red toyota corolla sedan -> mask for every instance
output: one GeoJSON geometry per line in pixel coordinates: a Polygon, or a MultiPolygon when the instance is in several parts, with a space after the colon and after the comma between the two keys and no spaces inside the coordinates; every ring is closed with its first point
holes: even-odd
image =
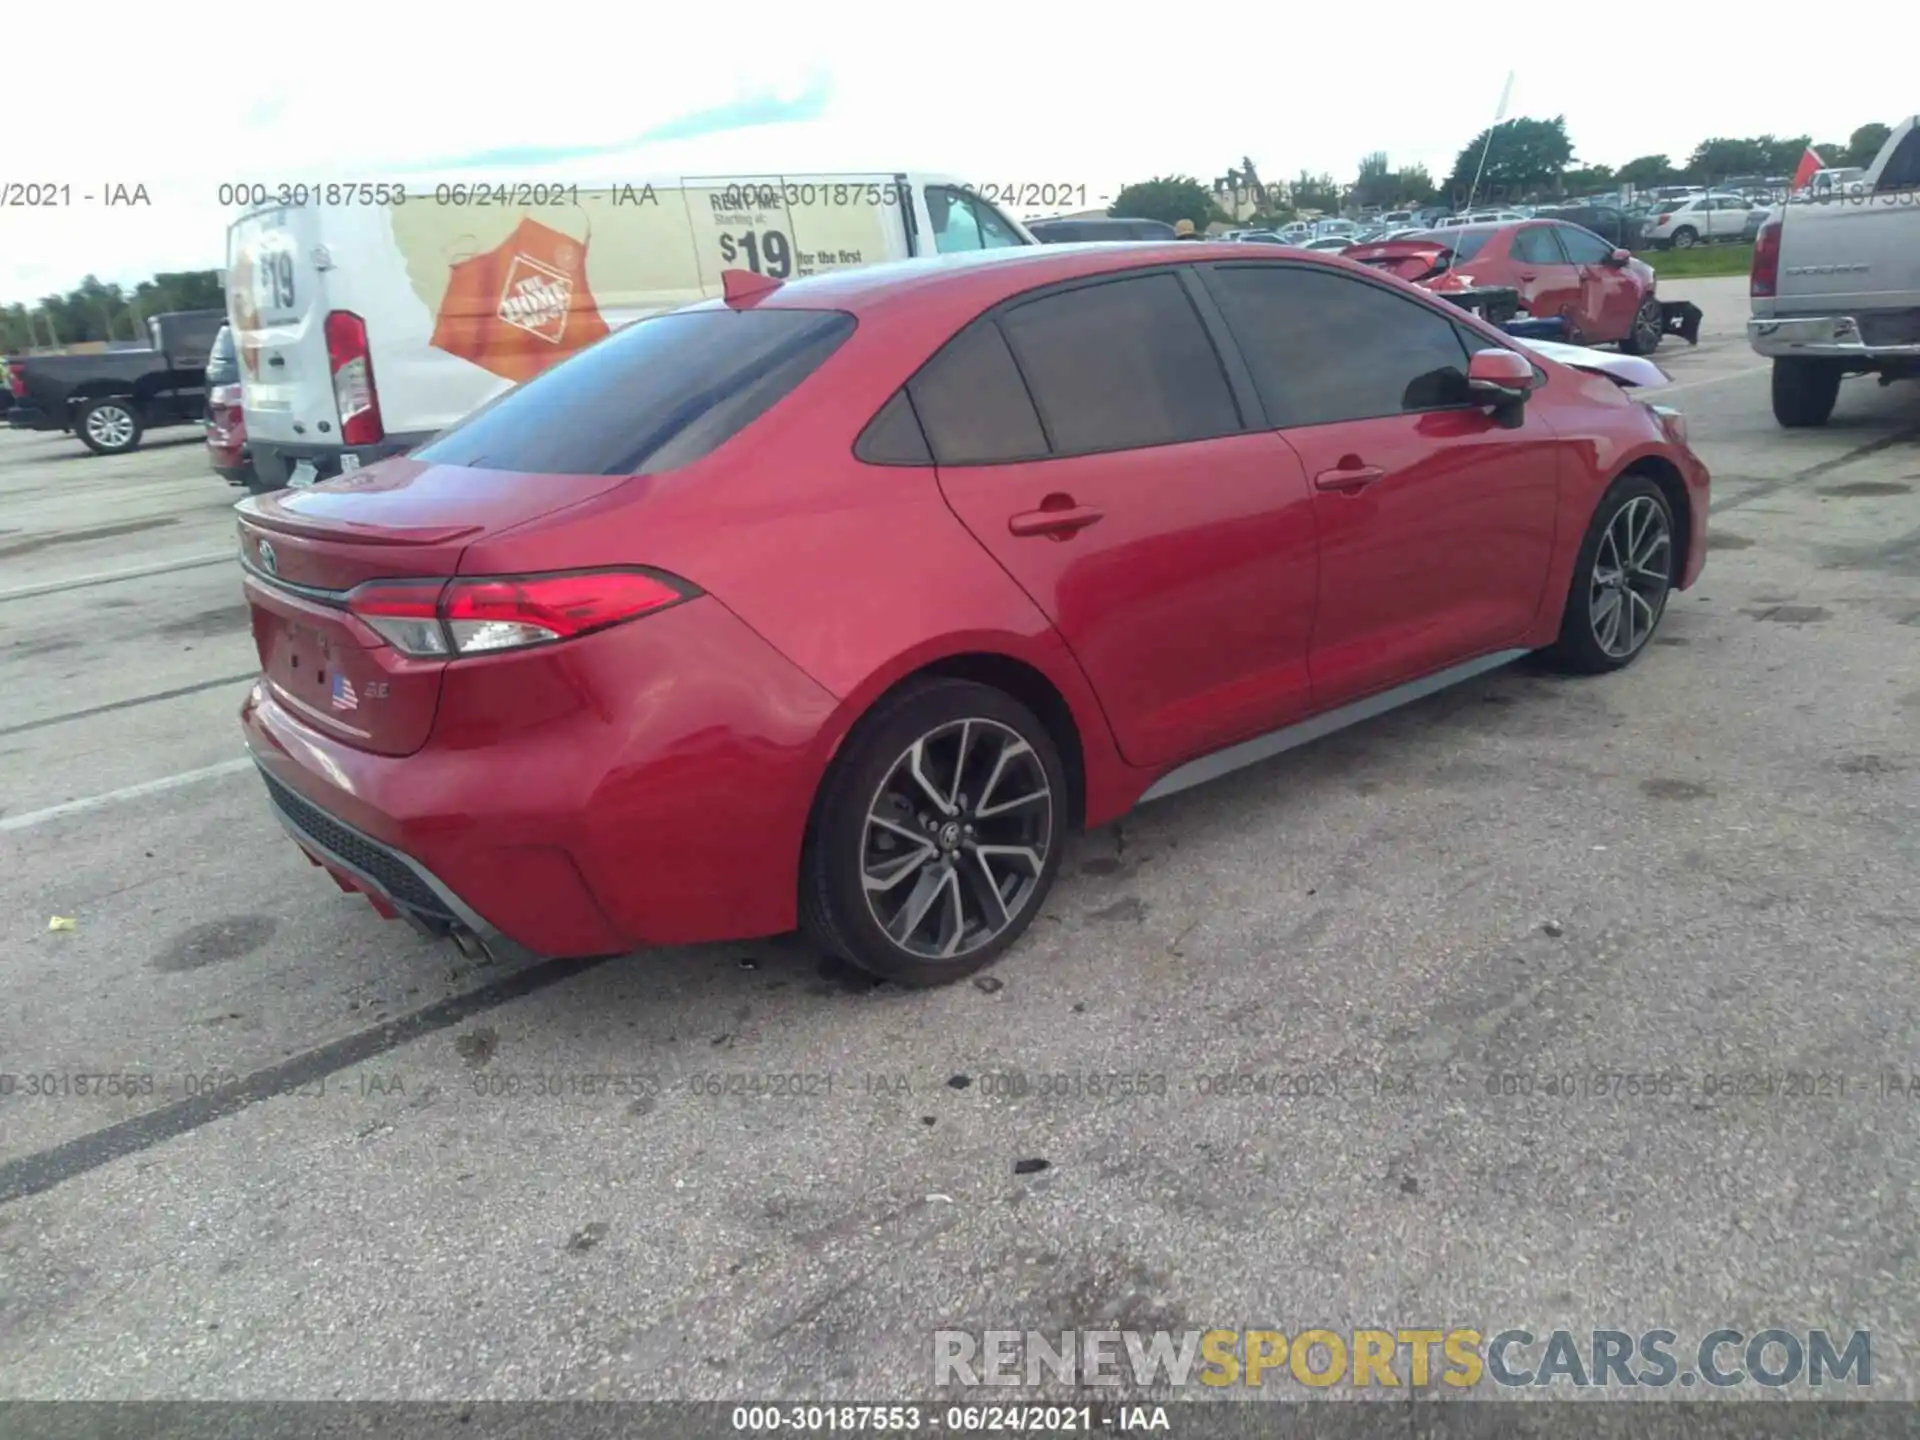
{"type": "Polygon", "coordinates": [[[1451,227],[1389,241],[1353,246],[1341,252],[1345,257],[1430,288],[1512,287],[1531,317],[1564,319],[1569,342],[1580,344],[1616,343],[1628,354],[1648,354],[1658,347],[1665,328],[1652,267],[1582,227],[1554,219],[1451,227]]]}
{"type": "Polygon", "coordinates": [[[1537,355],[1415,287],[1338,258],[1183,243],[1047,247],[914,261],[781,283],[730,271],[727,297],[634,324],[501,397],[418,451],[322,484],[240,503],[241,562],[263,671],[241,714],[276,813],[310,857],[382,910],[472,948],[563,957],[805,929],[822,946],[903,984],[941,984],[985,966],[1033,921],[1059,868],[1064,836],[1539,649],[1587,673],[1630,664],[1703,563],[1709,480],[1676,415],[1537,355]]]}

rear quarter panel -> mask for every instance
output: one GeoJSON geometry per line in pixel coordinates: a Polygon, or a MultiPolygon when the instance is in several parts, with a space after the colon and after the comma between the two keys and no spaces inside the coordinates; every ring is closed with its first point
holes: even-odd
{"type": "Polygon", "coordinates": [[[839,702],[814,758],[823,770],[857,719],[893,684],[942,658],[985,652],[1017,659],[1047,677],[1072,710],[1085,760],[1089,821],[1096,824],[1128,806],[1145,783],[1122,763],[1091,688],[1047,619],[952,515],[930,468],[871,466],[854,459],[851,448],[863,427],[903,379],[981,303],[963,303],[949,315],[924,315],[912,325],[863,326],[809,381],[755,425],[697,464],[665,475],[635,477],[614,494],[475,545],[462,561],[462,572],[615,563],[656,565],[705,589],[839,702]]]}

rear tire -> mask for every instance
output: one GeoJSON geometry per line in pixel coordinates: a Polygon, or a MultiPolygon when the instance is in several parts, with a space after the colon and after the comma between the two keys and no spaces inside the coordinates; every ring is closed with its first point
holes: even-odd
{"type": "Polygon", "coordinates": [[[1543,655],[1554,667],[1578,674],[1601,674],[1624,668],[1645,651],[1664,613],[1676,571],[1675,526],[1670,506],[1661,488],[1645,475],[1627,474],[1613,482],[1597,507],[1578,553],[1558,639],[1543,655]]]}
{"type": "Polygon", "coordinates": [[[1031,711],[1001,691],[970,681],[935,677],[904,686],[858,723],[827,777],[802,859],[799,896],[802,929],[818,947],[884,979],[916,989],[947,984],[979,971],[1017,941],[1037,914],[1058,873],[1068,815],[1066,773],[1053,739],[1031,711]]]}
{"type": "Polygon", "coordinates": [[[121,399],[104,399],[91,402],[76,417],[75,432],[84,444],[97,455],[112,455],[129,453],[138,447],[143,430],[139,413],[133,402],[121,399]]]}
{"type": "Polygon", "coordinates": [[[1779,425],[1788,428],[1806,428],[1824,426],[1834,410],[1842,377],[1841,365],[1831,361],[1804,357],[1778,357],[1772,362],[1771,397],[1773,412],[1779,425]]]}

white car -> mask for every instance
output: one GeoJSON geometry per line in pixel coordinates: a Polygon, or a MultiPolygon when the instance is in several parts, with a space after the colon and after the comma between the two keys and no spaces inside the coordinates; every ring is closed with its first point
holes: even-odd
{"type": "Polygon", "coordinates": [[[1328,235],[1294,243],[1300,248],[1313,251],[1336,252],[1346,249],[1356,243],[1353,236],[1345,235],[1328,235]]]}
{"type": "Polygon", "coordinates": [[[1683,200],[1663,202],[1648,213],[1642,232],[1643,238],[1658,248],[1688,249],[1698,244],[1720,241],[1740,241],[1747,237],[1749,216],[1755,207],[1751,201],[1739,195],[1720,193],[1707,193],[1683,200]]]}

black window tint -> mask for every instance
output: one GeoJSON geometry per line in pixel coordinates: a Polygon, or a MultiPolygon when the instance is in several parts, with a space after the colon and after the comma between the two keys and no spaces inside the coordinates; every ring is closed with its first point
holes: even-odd
{"type": "Polygon", "coordinates": [[[868,463],[887,465],[926,465],[932,463],[932,453],[905,389],[895,394],[868,425],[855,446],[855,456],[868,463]]]}
{"type": "Polygon", "coordinates": [[[1920,126],[1915,126],[1900,143],[1876,183],[1876,190],[1881,192],[1920,187],[1920,126]]]}
{"type": "Polygon", "coordinates": [[[1466,353],[1454,324],[1444,316],[1378,285],[1319,269],[1221,265],[1211,277],[1227,321],[1248,362],[1271,423],[1283,428],[1361,419],[1467,403],[1465,384],[1466,353]]]}
{"type": "Polygon", "coordinates": [[[1551,227],[1542,225],[1523,228],[1515,234],[1510,245],[1510,257],[1516,262],[1549,265],[1562,265],[1568,262],[1555,240],[1551,227]]]}
{"type": "Polygon", "coordinates": [[[1089,285],[1024,303],[1006,313],[1001,321],[1058,456],[1198,440],[1232,433],[1240,429],[1240,416],[1218,356],[1179,278],[1162,273],[1089,285]]]}
{"type": "Polygon", "coordinates": [[[906,387],[936,462],[943,465],[980,464],[1046,457],[1046,440],[1025,385],[997,325],[988,320],[974,323],[949,342],[906,387]]]}
{"type": "Polygon", "coordinates": [[[1575,264],[1599,264],[1608,259],[1615,247],[1599,236],[1586,230],[1571,226],[1556,227],[1556,234],[1569,259],[1575,264]]]}
{"type": "Polygon", "coordinates": [[[655,473],[691,463],[710,453],[798,386],[855,330],[854,317],[841,312],[731,309],[670,314],[634,323],[500,396],[412,455],[422,461],[483,469],[563,474],[655,473]]]}

